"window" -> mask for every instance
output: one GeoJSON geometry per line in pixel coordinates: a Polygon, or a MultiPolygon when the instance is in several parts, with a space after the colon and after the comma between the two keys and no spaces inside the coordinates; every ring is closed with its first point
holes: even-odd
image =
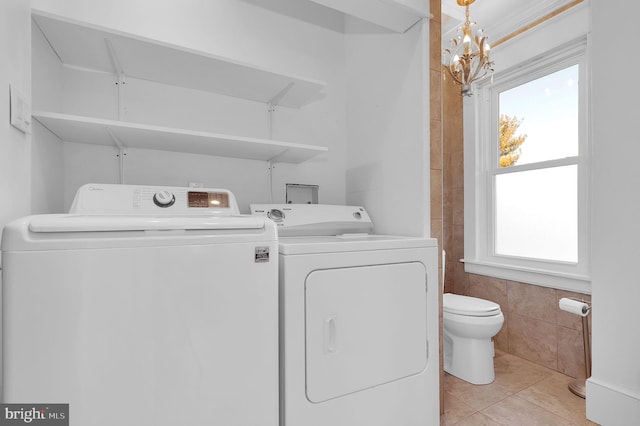
{"type": "Polygon", "coordinates": [[[465,161],[465,207],[470,209],[465,224],[465,265],[466,271],[508,279],[579,291],[588,290],[587,163],[587,89],[585,44],[580,43],[537,59],[495,77],[493,82],[481,86],[477,92],[475,108],[465,105],[465,151],[473,144],[465,161]],[[467,126],[468,108],[477,111],[472,134],[467,126]]]}

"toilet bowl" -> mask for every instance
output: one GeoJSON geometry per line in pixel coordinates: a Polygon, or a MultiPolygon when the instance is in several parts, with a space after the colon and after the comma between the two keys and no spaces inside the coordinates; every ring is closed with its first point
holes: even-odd
{"type": "Polygon", "coordinates": [[[443,295],[444,355],[444,371],[473,384],[487,384],[493,382],[495,378],[493,359],[494,351],[492,339],[500,330],[504,322],[504,317],[498,304],[487,300],[471,297],[447,293],[443,295]]]}

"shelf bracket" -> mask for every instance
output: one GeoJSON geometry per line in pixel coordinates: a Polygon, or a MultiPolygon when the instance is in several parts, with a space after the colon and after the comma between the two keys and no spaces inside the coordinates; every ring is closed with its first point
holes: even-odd
{"type": "Polygon", "coordinates": [[[124,159],[127,154],[126,147],[120,140],[113,132],[109,127],[105,127],[105,130],[109,135],[115,145],[118,149],[118,153],[117,155],[118,159],[119,175],[119,183],[124,185],[124,159]]]}
{"type": "Polygon", "coordinates": [[[111,139],[116,146],[119,150],[125,150],[125,146],[120,140],[113,132],[111,128],[107,127],[104,127],[105,130],[109,135],[111,139]]]}
{"type": "Polygon", "coordinates": [[[116,52],[110,39],[104,38],[105,42],[112,64],[114,68],[114,73],[118,76],[124,76],[124,71],[122,67],[116,52]]]}
{"type": "Polygon", "coordinates": [[[267,104],[268,118],[268,138],[273,140],[273,115],[279,103],[282,99],[289,91],[294,85],[294,82],[291,82],[286,86],[277,94],[269,100],[267,104]]]}
{"type": "Polygon", "coordinates": [[[275,162],[271,159],[267,161],[267,162],[269,177],[269,202],[273,204],[273,170],[275,167],[275,162]]]}
{"type": "Polygon", "coordinates": [[[125,75],[124,71],[116,51],[110,39],[105,38],[105,43],[114,69],[114,73],[117,78],[117,111],[119,120],[123,120],[126,115],[126,108],[124,105],[122,93],[123,86],[126,84],[125,75]]]}

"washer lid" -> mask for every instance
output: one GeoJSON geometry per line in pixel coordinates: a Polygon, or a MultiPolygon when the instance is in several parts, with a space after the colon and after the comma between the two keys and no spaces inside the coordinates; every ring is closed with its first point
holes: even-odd
{"type": "Polygon", "coordinates": [[[128,215],[88,215],[63,214],[59,215],[36,215],[29,218],[29,231],[37,233],[111,232],[120,231],[146,231],[155,230],[159,231],[172,230],[248,230],[265,228],[265,219],[254,216],[230,216],[224,217],[207,215],[195,216],[150,216],[128,215]]]}
{"type": "Polygon", "coordinates": [[[443,295],[443,311],[454,314],[472,316],[492,316],[497,315],[501,312],[500,305],[490,301],[478,298],[454,294],[447,293],[443,295]]]}

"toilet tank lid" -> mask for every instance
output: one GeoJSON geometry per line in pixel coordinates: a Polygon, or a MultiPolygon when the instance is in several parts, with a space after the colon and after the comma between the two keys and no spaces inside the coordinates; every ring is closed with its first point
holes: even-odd
{"type": "Polygon", "coordinates": [[[446,312],[460,315],[477,316],[490,316],[497,315],[501,312],[499,304],[484,299],[454,294],[447,293],[443,295],[443,311],[446,312]]]}

